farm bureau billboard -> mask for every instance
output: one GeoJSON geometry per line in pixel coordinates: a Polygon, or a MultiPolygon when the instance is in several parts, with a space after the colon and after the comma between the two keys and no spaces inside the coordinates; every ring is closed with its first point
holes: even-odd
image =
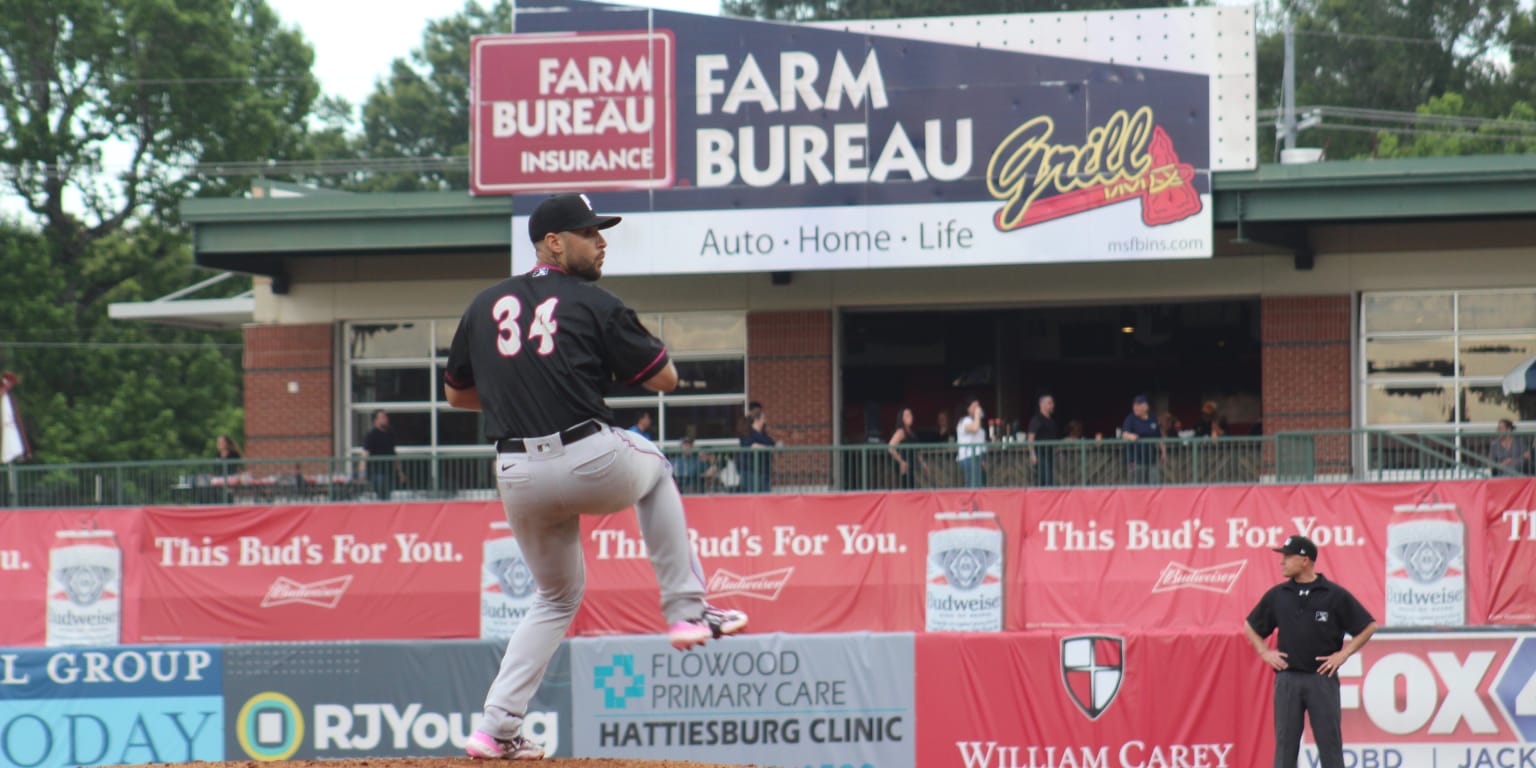
{"type": "MultiPolygon", "coordinates": [[[[626,224],[606,235],[619,258],[607,263],[608,274],[664,274],[912,267],[1206,257],[1211,255],[1210,171],[1252,166],[1252,15],[1245,9],[969,17],[917,20],[860,31],[694,15],[575,2],[519,13],[517,34],[476,37],[472,43],[472,192],[477,195],[531,193],[514,202],[514,242],[526,231],[526,216],[547,192],[588,191],[598,211],[626,215],[626,224]],[[1219,98],[1244,72],[1216,72],[1233,61],[1246,68],[1246,98],[1219,98]],[[1228,142],[1227,120],[1249,127],[1247,140],[1228,142]]],[[[531,264],[531,251],[517,243],[518,260],[531,264]]]]}

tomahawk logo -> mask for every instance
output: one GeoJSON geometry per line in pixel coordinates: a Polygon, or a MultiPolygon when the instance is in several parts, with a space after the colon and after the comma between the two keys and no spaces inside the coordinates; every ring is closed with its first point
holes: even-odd
{"type": "Polygon", "coordinates": [[[285,577],[278,577],[269,588],[260,605],[264,608],[299,603],[325,608],[335,608],[352,581],[352,574],[310,583],[304,583],[285,577]]]}
{"type": "Polygon", "coordinates": [[[1117,696],[1124,675],[1124,638],[1096,634],[1063,638],[1061,648],[1061,665],[1065,687],[1069,695],[1080,711],[1091,720],[1095,720],[1107,709],[1117,696]]]}

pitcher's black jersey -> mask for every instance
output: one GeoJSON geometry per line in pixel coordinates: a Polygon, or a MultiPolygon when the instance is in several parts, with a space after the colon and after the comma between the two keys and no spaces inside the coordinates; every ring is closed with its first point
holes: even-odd
{"type": "Polygon", "coordinates": [[[529,273],[504,280],[477,295],[463,315],[451,345],[444,379],[457,389],[477,388],[486,421],[486,435],[490,440],[550,435],[592,418],[611,424],[613,414],[603,401],[608,382],[642,383],[664,369],[669,362],[665,345],[642,325],[636,315],[617,296],[593,283],[541,264],[529,273]]]}

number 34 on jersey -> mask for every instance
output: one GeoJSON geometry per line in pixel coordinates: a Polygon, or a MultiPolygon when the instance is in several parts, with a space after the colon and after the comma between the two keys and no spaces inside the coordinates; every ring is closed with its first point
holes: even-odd
{"type": "MultiPolygon", "coordinates": [[[[497,349],[503,357],[514,357],[522,351],[523,337],[520,321],[523,309],[522,303],[515,295],[503,295],[492,307],[492,315],[497,324],[498,332],[497,349]]],[[[551,297],[534,307],[531,320],[528,324],[526,336],[529,343],[537,342],[536,352],[542,356],[548,356],[555,351],[558,324],[555,318],[555,310],[559,302],[559,297],[551,297]]]]}

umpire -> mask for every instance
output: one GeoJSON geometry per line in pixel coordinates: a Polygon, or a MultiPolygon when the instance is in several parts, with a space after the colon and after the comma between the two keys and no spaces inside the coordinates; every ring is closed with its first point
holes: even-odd
{"type": "Polygon", "coordinates": [[[1308,538],[1291,535],[1276,552],[1283,554],[1281,570],[1287,580],[1269,589],[1247,617],[1243,631],[1264,662],[1276,671],[1274,698],[1275,768],[1296,768],[1305,715],[1310,721],[1322,768],[1344,768],[1341,728],[1340,693],[1337,670],[1347,659],[1362,648],[1377,629],[1377,623],[1349,591],[1315,571],[1318,547],[1308,538]],[[1265,638],[1279,629],[1278,649],[1269,648],[1265,638]],[[1353,636],[1346,646],[1343,640],[1346,634],[1353,636]]]}

